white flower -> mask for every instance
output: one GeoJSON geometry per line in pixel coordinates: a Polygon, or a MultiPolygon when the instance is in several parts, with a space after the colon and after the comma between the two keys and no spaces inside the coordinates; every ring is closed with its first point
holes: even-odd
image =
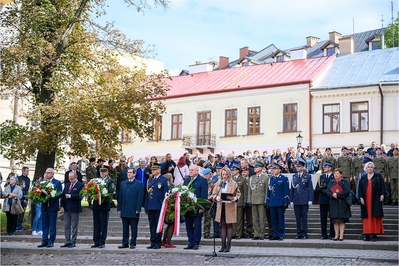
{"type": "Polygon", "coordinates": [[[51,197],[55,197],[56,193],[55,189],[54,191],[53,189],[50,194],[51,194],[51,197]]]}
{"type": "Polygon", "coordinates": [[[172,193],[178,192],[180,190],[178,189],[180,188],[176,187],[172,189],[172,193]]]}
{"type": "Polygon", "coordinates": [[[49,182],[46,187],[49,188],[54,189],[54,184],[51,182],[49,182]]]}
{"type": "Polygon", "coordinates": [[[102,195],[104,195],[108,193],[108,192],[107,188],[103,188],[102,191],[102,195]]]}

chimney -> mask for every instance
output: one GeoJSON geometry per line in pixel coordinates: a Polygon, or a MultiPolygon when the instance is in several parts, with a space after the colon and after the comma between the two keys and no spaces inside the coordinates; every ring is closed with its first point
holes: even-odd
{"type": "Polygon", "coordinates": [[[219,56],[219,69],[222,69],[229,65],[229,57],[219,56]]]}
{"type": "Polygon", "coordinates": [[[340,37],[341,39],[342,35],[342,34],[338,32],[334,31],[333,32],[329,32],[329,39],[330,41],[338,44],[339,40],[340,37]]]}
{"type": "Polygon", "coordinates": [[[354,53],[354,40],[352,36],[348,37],[340,38],[338,39],[339,43],[339,50],[341,54],[350,54],[354,53]]]}
{"type": "Polygon", "coordinates": [[[307,37],[306,38],[306,43],[307,47],[312,47],[320,41],[320,38],[318,38],[313,36],[309,36],[307,37]]]}
{"type": "Polygon", "coordinates": [[[247,46],[244,47],[239,49],[239,58],[242,58],[248,55],[249,50],[247,46]]]}
{"type": "Polygon", "coordinates": [[[307,50],[304,48],[300,48],[302,49],[290,50],[290,59],[293,60],[306,59],[307,57],[307,50]]]}

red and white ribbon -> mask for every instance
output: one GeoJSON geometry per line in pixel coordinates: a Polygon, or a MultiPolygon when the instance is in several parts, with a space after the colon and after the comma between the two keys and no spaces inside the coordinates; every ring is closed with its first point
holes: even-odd
{"type": "Polygon", "coordinates": [[[180,199],[181,193],[179,192],[176,193],[175,208],[175,214],[174,212],[175,217],[174,230],[174,235],[179,236],[180,228],[180,205],[181,197],[180,199]]]}
{"type": "Polygon", "coordinates": [[[157,227],[156,232],[162,232],[165,218],[167,209],[168,207],[168,203],[170,196],[167,192],[165,195],[164,201],[163,201],[160,214],[157,227]]]}
{"type": "Polygon", "coordinates": [[[97,186],[97,190],[99,191],[97,191],[98,195],[98,204],[101,205],[101,193],[100,188],[98,182],[96,186],[97,186]]]}

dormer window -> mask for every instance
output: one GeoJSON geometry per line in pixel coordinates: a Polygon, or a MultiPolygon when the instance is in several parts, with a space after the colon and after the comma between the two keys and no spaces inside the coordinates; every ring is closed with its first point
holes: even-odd
{"type": "Polygon", "coordinates": [[[335,54],[335,47],[331,47],[326,49],[326,54],[327,56],[331,56],[335,54]]]}
{"type": "Polygon", "coordinates": [[[284,55],[280,55],[278,56],[277,57],[276,62],[284,62],[284,55]]]}
{"type": "Polygon", "coordinates": [[[380,41],[379,40],[377,41],[372,41],[371,44],[371,49],[374,50],[380,49],[380,41]]]}

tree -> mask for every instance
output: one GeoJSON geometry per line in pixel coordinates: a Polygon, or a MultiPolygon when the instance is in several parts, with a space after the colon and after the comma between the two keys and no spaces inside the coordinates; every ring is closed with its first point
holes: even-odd
{"type": "MultiPolygon", "coordinates": [[[[101,16],[105,14],[106,0],[17,0],[5,7],[0,19],[0,27],[8,33],[1,39],[1,82],[0,93],[11,96],[15,93],[29,101],[29,111],[22,114],[27,120],[26,125],[19,125],[8,120],[0,126],[2,153],[6,158],[24,162],[36,156],[35,173],[43,174],[47,167],[54,167],[57,161],[64,155],[84,155],[113,156],[120,152],[120,129],[134,130],[136,137],[142,139],[152,135],[151,121],[165,111],[164,103],[155,99],[166,95],[167,89],[162,81],[167,76],[167,72],[147,76],[144,69],[123,67],[116,58],[122,54],[130,56],[147,54],[152,49],[144,47],[144,42],[140,40],[130,40],[110,23],[102,26],[95,21],[101,16]]],[[[124,0],[127,5],[135,7],[140,12],[150,7],[145,0],[124,0]]],[[[153,0],[155,4],[166,8],[169,3],[165,0],[153,0]]]]}
{"type": "Polygon", "coordinates": [[[399,18],[396,18],[393,23],[394,24],[389,24],[389,26],[387,27],[385,32],[384,35],[385,46],[388,48],[395,47],[399,47],[399,18]]]}

